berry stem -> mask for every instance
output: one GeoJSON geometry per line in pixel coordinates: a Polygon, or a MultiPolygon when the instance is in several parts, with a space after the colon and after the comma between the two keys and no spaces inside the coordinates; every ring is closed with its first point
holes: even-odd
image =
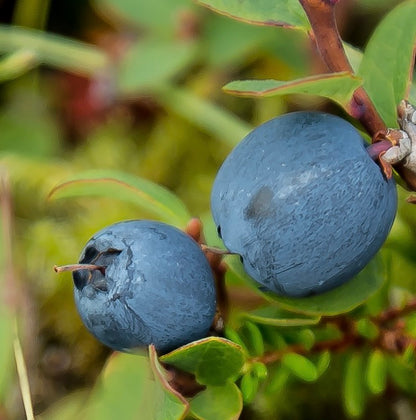
{"type": "MultiPolygon", "coordinates": [[[[309,35],[314,40],[323,60],[331,72],[338,72],[345,71],[354,72],[345,53],[342,42],[335,19],[335,5],[338,1],[324,0],[299,0],[302,6],[305,11],[311,25],[312,31],[309,35]]],[[[358,119],[372,138],[376,133],[386,131],[386,126],[375,108],[364,88],[359,87],[354,93],[347,111],[353,118],[358,119]]]]}
{"type": "Polygon", "coordinates": [[[104,276],[105,272],[105,268],[106,267],[97,265],[91,264],[72,264],[68,265],[58,266],[56,264],[54,267],[54,271],[58,273],[65,272],[72,272],[80,270],[99,270],[104,276]]]}
{"type": "Polygon", "coordinates": [[[376,161],[379,159],[380,154],[386,151],[390,148],[392,147],[392,143],[390,141],[386,140],[383,140],[370,144],[366,149],[371,158],[376,161]]]}
{"type": "Polygon", "coordinates": [[[235,254],[227,250],[221,248],[213,247],[209,246],[205,244],[200,244],[201,249],[205,252],[209,252],[218,255],[233,255],[235,254]]]}

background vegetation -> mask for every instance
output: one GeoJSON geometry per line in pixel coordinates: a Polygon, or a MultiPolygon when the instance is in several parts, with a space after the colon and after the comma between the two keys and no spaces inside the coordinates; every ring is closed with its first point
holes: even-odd
{"type": "MultiPolygon", "coordinates": [[[[28,377],[34,413],[42,419],[63,419],[83,415],[87,418],[144,418],[148,359],[140,356],[115,357],[85,330],[74,307],[70,274],[57,277],[51,267],[78,261],[80,250],[93,233],[107,225],[126,218],[166,218],[162,212],[108,184],[96,189],[89,186],[79,191],[63,190],[48,198],[54,187],[70,179],[111,177],[130,182],[135,175],[170,189],[185,203],[189,214],[203,218],[208,244],[219,245],[209,217],[209,194],[217,169],[229,151],[253,127],[277,115],[294,110],[318,109],[337,114],[355,123],[338,104],[314,95],[289,94],[263,98],[236,98],[220,90],[223,85],[235,79],[268,79],[291,80],[325,72],[322,62],[305,32],[281,28],[250,25],[223,17],[189,0],[94,0],[90,1],[6,0],[0,3],[0,155],[2,255],[0,342],[0,419],[14,420],[24,418],[23,398],[30,396],[24,381],[28,377]],[[27,369],[26,373],[18,356],[22,347],[27,369]]],[[[265,302],[235,268],[227,274],[227,288],[231,306],[227,337],[241,345],[254,361],[239,383],[245,404],[241,419],[341,419],[347,416],[383,419],[411,419],[416,415],[414,400],[416,393],[414,342],[416,338],[416,316],[409,310],[405,320],[393,318],[396,328],[405,329],[411,345],[392,355],[383,354],[371,344],[381,325],[370,320],[389,308],[408,307],[416,290],[416,214],[413,206],[405,203],[406,191],[399,189],[399,214],[376,269],[377,292],[349,315],[337,318],[337,323],[352,322],[365,344],[313,355],[313,364],[304,358],[270,363],[261,357],[271,349],[295,345],[311,349],[316,341],[334,337],[331,323],[318,330],[308,326],[319,321],[320,314],[309,310],[302,322],[276,326],[263,320],[271,313],[256,313],[248,320],[240,317],[265,302]]],[[[362,50],[379,22],[400,0],[342,0],[336,9],[343,41],[362,50]]],[[[229,414],[208,413],[207,418],[234,418],[240,410],[239,395],[228,400],[237,402],[229,414]]],[[[361,59],[355,49],[348,50],[352,61],[361,59]]],[[[229,404],[212,394],[213,405],[229,404]]],[[[293,315],[273,313],[273,318],[290,319],[293,315]]],[[[410,101],[416,104],[416,90],[412,87],[410,101]]],[[[183,227],[183,217],[170,222],[183,227]]],[[[380,45],[380,67],[384,64],[380,45]]],[[[238,392],[230,388],[227,395],[238,392]]]]}

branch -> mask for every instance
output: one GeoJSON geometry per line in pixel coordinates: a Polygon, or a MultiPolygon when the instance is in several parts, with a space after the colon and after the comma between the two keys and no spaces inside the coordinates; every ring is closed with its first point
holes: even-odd
{"type": "Polygon", "coordinates": [[[318,342],[310,349],[306,349],[303,345],[299,344],[290,345],[281,350],[268,352],[261,356],[254,357],[249,360],[252,362],[261,362],[265,364],[271,364],[280,361],[285,354],[291,353],[295,353],[306,356],[316,353],[319,353],[328,350],[332,352],[340,351],[352,346],[358,346],[363,344],[363,338],[355,334],[353,335],[345,334],[340,338],[318,342]]]}
{"type": "MultiPolygon", "coordinates": [[[[312,28],[311,37],[315,42],[323,60],[331,72],[349,71],[353,74],[353,70],[346,56],[336,23],[334,7],[338,0],[299,0],[306,13],[312,28]]],[[[347,110],[351,116],[360,121],[360,122],[369,134],[372,137],[381,132],[385,132],[387,128],[366,92],[361,86],[354,92],[352,100],[347,110]]]]}
{"type": "Polygon", "coordinates": [[[416,297],[406,303],[402,308],[390,308],[381,313],[377,316],[372,319],[376,324],[380,325],[384,325],[389,322],[394,321],[416,311],[416,297]]]}
{"type": "Polygon", "coordinates": [[[309,349],[305,348],[302,344],[296,344],[290,345],[282,349],[268,352],[260,356],[254,357],[249,360],[252,362],[261,362],[265,364],[270,364],[280,361],[285,354],[291,353],[295,353],[306,356],[313,354],[320,353],[324,351],[339,352],[351,348],[360,348],[366,345],[383,351],[392,354],[403,354],[409,346],[416,348],[416,339],[408,336],[402,326],[396,325],[392,328],[385,328],[385,324],[398,319],[416,310],[416,298],[400,309],[392,308],[388,309],[371,320],[379,326],[379,335],[374,339],[367,339],[358,333],[356,326],[356,321],[343,316],[333,318],[333,323],[330,318],[324,318],[322,323],[330,323],[336,325],[342,337],[321,341],[316,343],[309,349]]]}

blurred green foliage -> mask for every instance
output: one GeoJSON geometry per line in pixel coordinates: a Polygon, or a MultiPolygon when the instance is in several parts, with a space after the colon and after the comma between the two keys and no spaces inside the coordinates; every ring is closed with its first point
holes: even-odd
{"type": "MultiPolygon", "coordinates": [[[[268,7],[277,1],[259,1],[256,12],[238,9],[244,2],[173,0],[93,0],[89,3],[19,0],[12,4],[13,17],[0,25],[0,79],[2,83],[0,107],[0,224],[1,230],[0,393],[0,418],[17,420],[25,416],[13,356],[14,318],[18,319],[19,335],[26,361],[34,411],[41,419],[97,418],[144,419],[158,418],[237,419],[244,403],[243,419],[341,419],[347,416],[383,419],[401,418],[399,412],[404,405],[415,416],[414,397],[416,393],[414,346],[399,356],[384,353],[371,346],[379,338],[378,324],[370,320],[388,307],[403,307],[416,292],[416,212],[405,200],[407,192],[399,188],[399,213],[383,251],[354,281],[324,297],[312,297],[301,302],[269,296],[254,289],[234,255],[227,258],[226,282],[230,298],[230,317],[225,331],[228,339],[213,339],[193,344],[160,359],[197,376],[207,389],[186,399],[173,392],[166,367],[154,356],[112,354],[85,331],[74,307],[70,274],[57,278],[51,267],[77,261],[81,248],[94,232],[115,221],[134,218],[157,218],[183,227],[189,214],[202,217],[208,244],[220,246],[209,212],[209,194],[216,170],[232,147],[254,126],[293,109],[321,109],[349,118],[341,107],[323,98],[329,97],[344,105],[351,89],[334,90],[318,75],[310,88],[308,77],[326,72],[306,35],[308,24],[297,1],[284,1],[269,18],[268,7]],[[261,98],[237,98],[226,94],[221,87],[236,79],[275,79],[271,85],[283,88],[284,95],[261,98]],[[317,342],[340,342],[340,326],[327,321],[332,315],[345,313],[355,338],[361,342],[359,350],[320,351],[317,342]],[[299,32],[280,27],[254,26],[213,13],[197,4],[233,8],[225,12],[245,21],[281,17],[299,32]],[[51,200],[49,193],[58,185],[74,179],[91,179],[101,173],[107,180],[98,188],[90,182],[76,188],[62,187],[51,200]],[[65,26],[67,6],[79,17],[73,39],[47,30],[65,26]],[[135,186],[134,195],[113,187],[116,182],[135,186]],[[302,81],[294,91],[286,82],[297,79],[302,81]],[[156,413],[151,401],[163,402],[156,413]],[[276,360],[266,360],[272,350],[276,360]]],[[[394,102],[407,86],[403,68],[409,67],[415,38],[414,1],[340,1],[341,30],[351,62],[389,123],[395,125],[394,102]],[[404,3],[383,24],[367,47],[367,34],[398,3],[404,3]],[[393,34],[396,49],[386,56],[387,41],[393,34]],[[377,73],[383,62],[385,73],[377,73]],[[397,19],[408,22],[398,26],[397,19]]],[[[415,315],[411,315],[401,327],[415,339],[415,315]]]]}

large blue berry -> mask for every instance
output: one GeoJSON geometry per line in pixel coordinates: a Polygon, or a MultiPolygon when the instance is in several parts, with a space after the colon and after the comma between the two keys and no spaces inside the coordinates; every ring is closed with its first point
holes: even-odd
{"type": "Polygon", "coordinates": [[[216,307],[214,281],[208,261],[196,242],[180,230],[160,222],[140,220],[132,220],[114,224],[103,229],[97,233],[89,240],[81,254],[80,263],[94,265],[100,268],[81,269],[73,272],[75,301],[82,320],[91,333],[102,342],[111,348],[122,351],[129,351],[153,343],[160,352],[166,352],[184,344],[206,336],[213,321],[216,307]]]}
{"type": "Polygon", "coordinates": [[[278,294],[299,297],[323,292],[340,285],[350,279],[362,269],[377,252],[384,242],[390,230],[396,213],[397,203],[396,189],[393,179],[386,180],[381,170],[369,156],[359,132],[350,124],[341,118],[319,112],[296,112],[275,118],[256,128],[243,139],[225,160],[218,173],[212,190],[211,203],[213,216],[224,243],[229,250],[241,255],[247,273],[266,288],[278,294]]]}

